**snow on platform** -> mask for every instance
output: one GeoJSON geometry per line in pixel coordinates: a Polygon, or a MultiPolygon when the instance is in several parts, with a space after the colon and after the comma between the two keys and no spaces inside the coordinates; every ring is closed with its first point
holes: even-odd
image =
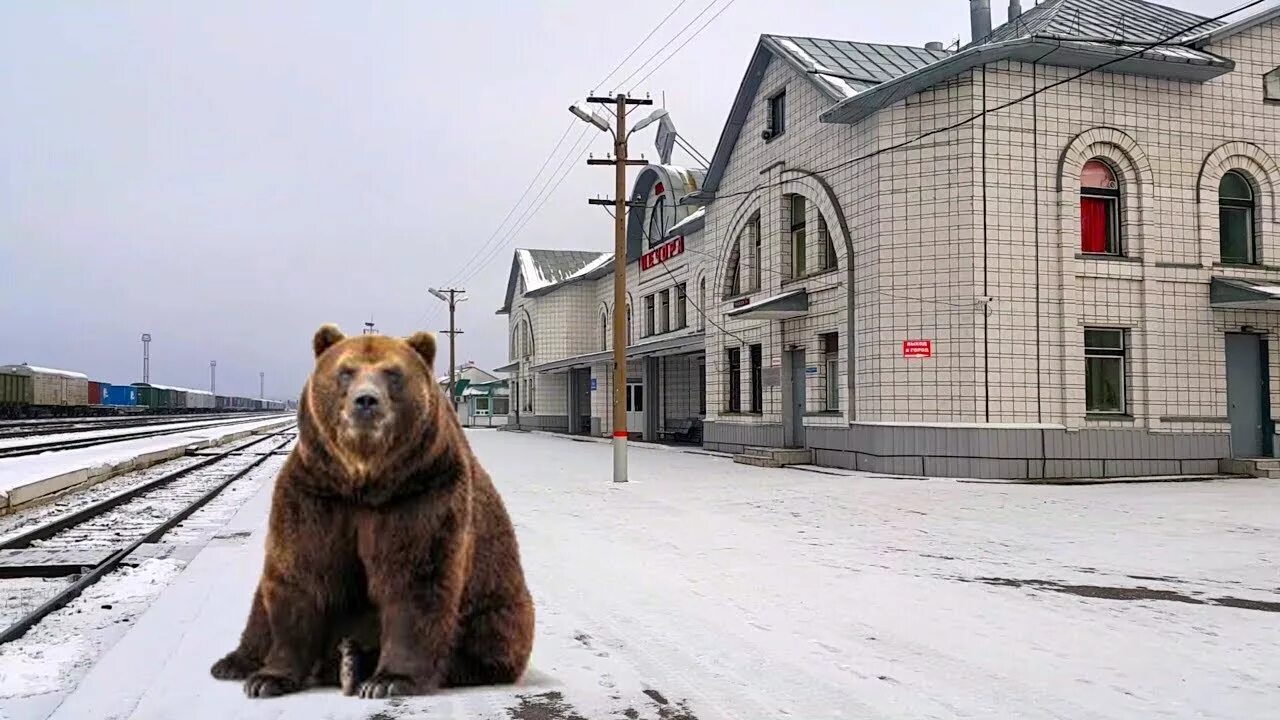
{"type": "MultiPolygon", "coordinates": [[[[250,434],[258,430],[282,427],[294,421],[294,416],[288,415],[212,427],[194,426],[183,432],[146,438],[108,443],[91,447],[0,459],[0,512],[8,512],[30,502],[75,486],[102,480],[117,474],[181,456],[190,448],[203,448],[250,434]]],[[[77,434],[76,438],[95,436],[91,434],[77,434]]]]}
{"type": "Polygon", "coordinates": [[[1280,533],[1280,489],[1267,480],[1240,479],[1192,484],[1078,486],[982,485],[933,480],[833,475],[747,467],[705,455],[633,449],[630,484],[610,483],[611,448],[530,434],[473,432],[468,436],[503,493],[517,525],[528,579],[537,603],[538,630],[531,671],[522,686],[451,691],[432,697],[368,702],[325,690],[271,700],[246,700],[238,683],[213,680],[208,666],[236,643],[261,566],[269,485],[257,492],[51,715],[59,720],[105,718],[349,719],[466,718],[567,720],[621,718],[658,720],[880,718],[1259,718],[1272,716],[1280,698],[1280,593],[1275,546],[1280,533]]]}

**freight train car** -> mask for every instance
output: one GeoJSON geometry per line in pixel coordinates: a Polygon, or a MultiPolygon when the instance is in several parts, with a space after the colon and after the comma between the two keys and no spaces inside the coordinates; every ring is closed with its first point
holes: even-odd
{"type": "Polygon", "coordinates": [[[8,383],[21,394],[15,398],[17,406],[25,407],[24,414],[41,414],[58,416],[82,414],[89,404],[89,380],[85,374],[24,364],[0,366],[0,374],[26,378],[26,382],[8,383]]]}
{"type": "Polygon", "coordinates": [[[128,385],[114,385],[102,383],[102,406],[116,408],[133,408],[139,406],[139,388],[128,385]]]}

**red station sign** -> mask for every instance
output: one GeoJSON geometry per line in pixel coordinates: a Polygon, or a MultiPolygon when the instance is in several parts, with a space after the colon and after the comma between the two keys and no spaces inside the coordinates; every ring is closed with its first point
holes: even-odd
{"type": "Polygon", "coordinates": [[[924,339],[903,340],[902,350],[904,358],[928,358],[932,357],[932,340],[924,339]]]}
{"type": "Polygon", "coordinates": [[[679,236],[656,248],[642,255],[640,259],[640,271],[648,270],[662,263],[683,253],[685,249],[685,241],[683,236],[679,236]]]}

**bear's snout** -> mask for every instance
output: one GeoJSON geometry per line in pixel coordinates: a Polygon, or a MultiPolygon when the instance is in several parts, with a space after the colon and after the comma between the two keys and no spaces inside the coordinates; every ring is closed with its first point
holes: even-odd
{"type": "Polygon", "coordinates": [[[381,419],[384,413],[386,403],[385,393],[375,384],[371,382],[365,382],[352,389],[349,395],[350,401],[348,411],[350,418],[358,424],[371,424],[381,419]]]}

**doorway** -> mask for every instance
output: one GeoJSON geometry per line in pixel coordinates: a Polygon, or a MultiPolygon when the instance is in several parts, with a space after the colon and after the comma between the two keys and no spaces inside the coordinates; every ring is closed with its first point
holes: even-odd
{"type": "Polygon", "coordinates": [[[1268,455],[1270,450],[1269,426],[1270,422],[1269,379],[1267,371],[1267,344],[1260,335],[1248,333],[1227,333],[1226,338],[1226,361],[1228,417],[1231,427],[1232,456],[1238,458],[1261,457],[1268,455]]]}
{"type": "Polygon", "coordinates": [[[642,434],[644,430],[644,386],[641,380],[633,379],[628,379],[626,386],[626,419],[628,432],[634,434],[642,434]]]}
{"type": "Polygon", "coordinates": [[[805,349],[787,350],[785,366],[789,375],[787,379],[790,389],[787,400],[785,421],[790,435],[790,447],[805,448],[804,418],[806,403],[806,380],[805,349]]]}

